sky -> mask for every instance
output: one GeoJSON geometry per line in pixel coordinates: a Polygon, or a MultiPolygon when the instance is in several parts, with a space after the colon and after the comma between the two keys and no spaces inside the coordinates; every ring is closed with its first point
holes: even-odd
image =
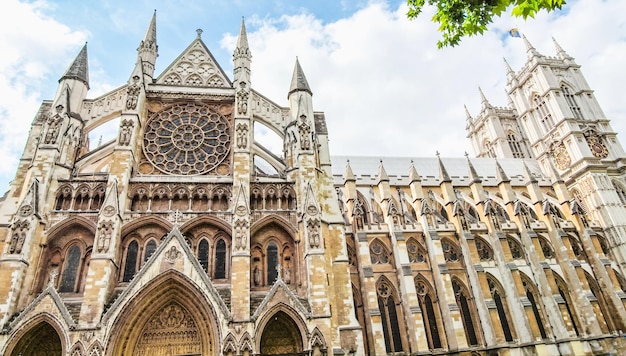
{"type": "Polygon", "coordinates": [[[160,74],[196,37],[196,29],[202,29],[202,40],[232,80],[232,55],[241,21],[245,20],[252,57],[251,87],[281,106],[287,106],[287,95],[296,57],[301,64],[313,93],[314,110],[325,112],[329,134],[331,155],[344,155],[433,157],[439,151],[442,157],[460,157],[466,152],[473,154],[465,129],[466,116],[464,106],[475,116],[481,108],[479,86],[493,106],[507,106],[505,58],[514,70],[520,70],[527,59],[526,48],[522,39],[508,36],[507,31],[515,26],[541,54],[555,56],[553,37],[582,67],[582,72],[620,139],[626,134],[626,109],[622,103],[626,94],[617,87],[626,81],[626,1],[577,0],[568,2],[561,11],[543,12],[527,21],[507,15],[497,18],[484,35],[466,38],[458,46],[438,49],[436,43],[441,37],[431,19],[434,10],[428,7],[416,20],[408,20],[406,2],[401,0],[339,1],[332,0],[230,1],[206,0],[109,0],[95,1],[73,0],[3,0],[0,15],[0,192],[4,192],[12,180],[32,122],[42,100],[53,99],[60,78],[86,42],[88,47],[90,83],[88,98],[95,98],[127,82],[136,61],[136,50],[156,9],[159,53],[155,73],[160,74]]]}

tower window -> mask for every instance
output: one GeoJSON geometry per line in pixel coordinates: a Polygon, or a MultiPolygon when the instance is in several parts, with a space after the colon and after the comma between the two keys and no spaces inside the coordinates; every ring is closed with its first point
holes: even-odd
{"type": "Polygon", "coordinates": [[[554,126],[554,122],[550,112],[547,108],[546,100],[536,95],[533,100],[535,104],[535,108],[537,111],[544,129],[547,132],[551,130],[554,126]]]}
{"type": "Polygon", "coordinates": [[[575,95],[573,95],[570,91],[568,87],[563,85],[561,88],[562,91],[566,101],[573,115],[576,119],[584,119],[582,112],[575,99],[575,95]]]}
{"type": "Polygon", "coordinates": [[[525,158],[524,154],[521,147],[520,142],[517,138],[515,134],[511,133],[510,132],[507,136],[507,140],[513,156],[515,158],[525,158]]]}

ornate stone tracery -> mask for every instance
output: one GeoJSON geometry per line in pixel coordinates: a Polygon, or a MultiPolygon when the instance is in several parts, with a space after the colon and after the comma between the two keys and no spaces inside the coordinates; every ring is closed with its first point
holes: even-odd
{"type": "Polygon", "coordinates": [[[147,159],[159,170],[163,173],[181,175],[197,175],[211,172],[227,159],[230,151],[230,123],[224,115],[212,107],[188,103],[189,104],[175,104],[151,115],[146,126],[146,131],[144,137],[144,152],[147,159]]]}

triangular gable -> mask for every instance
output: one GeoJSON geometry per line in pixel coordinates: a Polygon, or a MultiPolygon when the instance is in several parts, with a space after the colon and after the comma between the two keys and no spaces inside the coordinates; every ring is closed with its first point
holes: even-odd
{"type": "Polygon", "coordinates": [[[121,306],[127,303],[135,297],[140,294],[144,286],[161,274],[170,270],[176,270],[187,276],[201,289],[208,295],[210,300],[217,308],[216,312],[222,315],[219,317],[229,320],[231,318],[229,309],[219,295],[218,291],[213,285],[182,235],[177,226],[176,225],[163,241],[122,293],[118,297],[103,317],[103,322],[114,320],[122,310],[121,306]]]}
{"type": "Polygon", "coordinates": [[[29,316],[38,314],[44,311],[52,315],[56,316],[59,320],[63,320],[66,324],[68,329],[76,326],[67,307],[62,300],[55,288],[51,286],[48,286],[9,324],[9,330],[13,329],[17,326],[24,320],[30,320],[29,316]]]}
{"type": "Polygon", "coordinates": [[[310,316],[310,312],[297,297],[295,294],[281,278],[279,273],[279,277],[275,282],[272,287],[257,308],[252,317],[252,320],[257,320],[264,311],[272,304],[277,304],[282,302],[292,307],[303,316],[308,318],[310,316]]]}
{"type": "Polygon", "coordinates": [[[161,75],[157,78],[156,83],[166,85],[199,87],[232,88],[232,83],[203,42],[199,36],[183,51],[174,62],[167,67],[161,75]]]}

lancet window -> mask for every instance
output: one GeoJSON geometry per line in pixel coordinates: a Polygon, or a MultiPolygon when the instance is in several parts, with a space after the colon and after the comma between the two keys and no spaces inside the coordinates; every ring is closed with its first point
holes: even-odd
{"type": "Polygon", "coordinates": [[[522,147],[518,138],[513,132],[507,134],[507,140],[513,156],[515,158],[523,158],[525,157],[523,152],[522,147]]]}
{"type": "Polygon", "coordinates": [[[566,85],[562,85],[561,88],[564,97],[575,119],[584,119],[581,109],[576,100],[575,96],[566,85]]]}
{"type": "Polygon", "coordinates": [[[514,238],[509,236],[508,238],[507,236],[507,242],[512,255],[513,259],[523,259],[524,257],[523,248],[521,244],[514,238]]]}
{"type": "Polygon", "coordinates": [[[528,300],[530,302],[533,313],[540,335],[542,339],[547,339],[547,334],[544,325],[543,320],[543,316],[541,312],[540,307],[538,303],[540,300],[538,292],[535,285],[531,282],[529,278],[522,274],[521,273],[522,283],[524,288],[526,293],[525,293],[528,300]]]}
{"type": "Polygon", "coordinates": [[[501,325],[506,341],[509,342],[513,341],[512,331],[509,324],[508,309],[506,303],[504,291],[498,282],[490,275],[487,280],[491,295],[495,304],[501,325]]]}
{"type": "Polygon", "coordinates": [[[401,328],[400,322],[402,321],[401,317],[402,313],[397,297],[395,293],[395,289],[385,278],[377,284],[378,306],[381,314],[381,318],[386,349],[387,353],[402,352],[403,350],[401,328]]]}
{"type": "Polygon", "coordinates": [[[554,122],[551,114],[547,107],[546,99],[539,96],[535,94],[533,101],[535,105],[535,109],[537,112],[541,123],[545,131],[545,132],[549,132],[554,126],[554,122]]]}
{"type": "Polygon", "coordinates": [[[493,250],[489,244],[490,243],[486,242],[483,238],[477,237],[475,239],[475,243],[478,255],[481,261],[489,261],[493,259],[493,250]]]}
{"type": "Polygon", "coordinates": [[[439,313],[439,309],[436,302],[437,299],[433,291],[428,282],[427,282],[422,278],[417,277],[415,280],[415,286],[425,328],[429,345],[429,349],[434,349],[441,348],[442,344],[440,336],[439,320],[441,320],[439,313]]]}
{"type": "Polygon", "coordinates": [[[457,305],[461,311],[461,315],[464,328],[468,344],[472,346],[479,344],[478,335],[476,334],[477,326],[473,318],[474,310],[473,300],[465,287],[458,281],[454,280],[452,284],[455,295],[457,305]]]}
{"type": "Polygon", "coordinates": [[[79,291],[79,286],[81,271],[81,263],[83,259],[83,253],[80,247],[76,243],[67,250],[63,264],[58,289],[60,293],[75,293],[79,291]]]}

